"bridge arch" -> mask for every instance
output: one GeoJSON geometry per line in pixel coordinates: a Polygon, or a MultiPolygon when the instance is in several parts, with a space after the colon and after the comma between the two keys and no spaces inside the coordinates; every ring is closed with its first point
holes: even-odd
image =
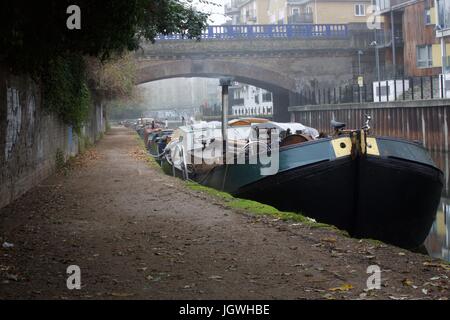
{"type": "Polygon", "coordinates": [[[215,59],[196,60],[192,59],[186,59],[184,60],[179,60],[159,62],[153,61],[147,64],[141,64],[136,83],[137,85],[160,80],[185,77],[186,78],[196,77],[213,78],[219,78],[225,76],[233,77],[236,81],[258,87],[264,89],[273,93],[274,102],[274,116],[277,120],[289,121],[289,115],[287,110],[289,106],[289,93],[295,91],[296,85],[296,81],[290,77],[269,69],[263,67],[237,62],[224,61],[215,59]]]}
{"type": "Polygon", "coordinates": [[[195,77],[218,78],[225,76],[231,76],[237,81],[265,89],[272,92],[285,91],[295,91],[296,85],[296,81],[288,76],[278,72],[263,67],[242,63],[238,61],[233,62],[214,59],[205,59],[203,60],[189,59],[182,60],[168,61],[145,64],[139,69],[137,80],[137,84],[141,84],[154,81],[180,77],[195,77]]]}

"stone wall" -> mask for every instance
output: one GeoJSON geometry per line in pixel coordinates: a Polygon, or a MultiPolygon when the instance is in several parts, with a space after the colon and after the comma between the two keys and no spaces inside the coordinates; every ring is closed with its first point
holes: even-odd
{"type": "Polygon", "coordinates": [[[10,75],[5,69],[0,67],[0,208],[6,205],[39,183],[56,170],[56,154],[61,152],[66,159],[77,154],[87,141],[92,143],[99,139],[105,130],[105,124],[102,106],[98,104],[92,106],[89,120],[83,131],[84,138],[79,138],[72,128],[62,123],[56,116],[45,111],[42,106],[39,87],[29,78],[10,75]]]}

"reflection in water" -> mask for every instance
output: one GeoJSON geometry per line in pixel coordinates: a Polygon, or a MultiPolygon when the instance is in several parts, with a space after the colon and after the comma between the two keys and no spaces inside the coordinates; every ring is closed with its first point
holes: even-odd
{"type": "Polygon", "coordinates": [[[449,163],[450,153],[431,153],[432,156],[437,166],[443,170],[445,175],[443,196],[437,214],[436,220],[425,243],[425,244],[430,255],[436,258],[441,258],[450,262],[450,253],[449,255],[450,247],[450,191],[449,184],[450,176],[449,163]]]}

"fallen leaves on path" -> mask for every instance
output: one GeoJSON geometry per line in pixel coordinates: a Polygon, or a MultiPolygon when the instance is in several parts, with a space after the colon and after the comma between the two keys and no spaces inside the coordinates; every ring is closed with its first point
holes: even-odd
{"type": "Polygon", "coordinates": [[[113,292],[109,294],[114,297],[124,298],[127,297],[131,297],[135,295],[132,293],[125,293],[113,292]]]}
{"type": "Polygon", "coordinates": [[[329,289],[329,291],[335,292],[338,291],[345,292],[350,290],[353,289],[353,285],[349,284],[344,284],[339,287],[329,289]]]}
{"type": "Polygon", "coordinates": [[[102,159],[102,155],[98,153],[95,149],[89,149],[73,158],[69,160],[68,165],[71,169],[74,169],[87,167],[91,165],[94,161],[97,161],[102,159]]]}
{"type": "Polygon", "coordinates": [[[417,286],[415,286],[412,280],[407,279],[403,279],[402,282],[403,285],[406,286],[410,287],[417,288],[417,286]]]}
{"type": "Polygon", "coordinates": [[[324,242],[331,243],[335,243],[337,242],[337,238],[333,237],[324,237],[326,238],[322,238],[321,241],[324,242]]]}
{"type": "Polygon", "coordinates": [[[139,161],[143,160],[147,160],[148,159],[148,155],[146,151],[139,147],[137,147],[133,149],[127,154],[134,159],[139,161]]]}
{"type": "Polygon", "coordinates": [[[428,262],[424,262],[423,265],[425,266],[432,267],[441,268],[445,270],[450,270],[450,265],[443,263],[436,263],[428,262]]]}

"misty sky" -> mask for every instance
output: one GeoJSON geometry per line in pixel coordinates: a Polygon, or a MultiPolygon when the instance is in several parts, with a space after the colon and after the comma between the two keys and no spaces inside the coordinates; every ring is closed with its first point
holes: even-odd
{"type": "MultiPolygon", "coordinates": [[[[226,22],[226,18],[224,14],[224,8],[225,4],[229,3],[229,0],[191,0],[192,5],[198,10],[206,13],[210,14],[210,19],[209,24],[214,25],[220,25],[226,22]]],[[[184,0],[187,2],[188,4],[188,0],[184,0]]]]}

